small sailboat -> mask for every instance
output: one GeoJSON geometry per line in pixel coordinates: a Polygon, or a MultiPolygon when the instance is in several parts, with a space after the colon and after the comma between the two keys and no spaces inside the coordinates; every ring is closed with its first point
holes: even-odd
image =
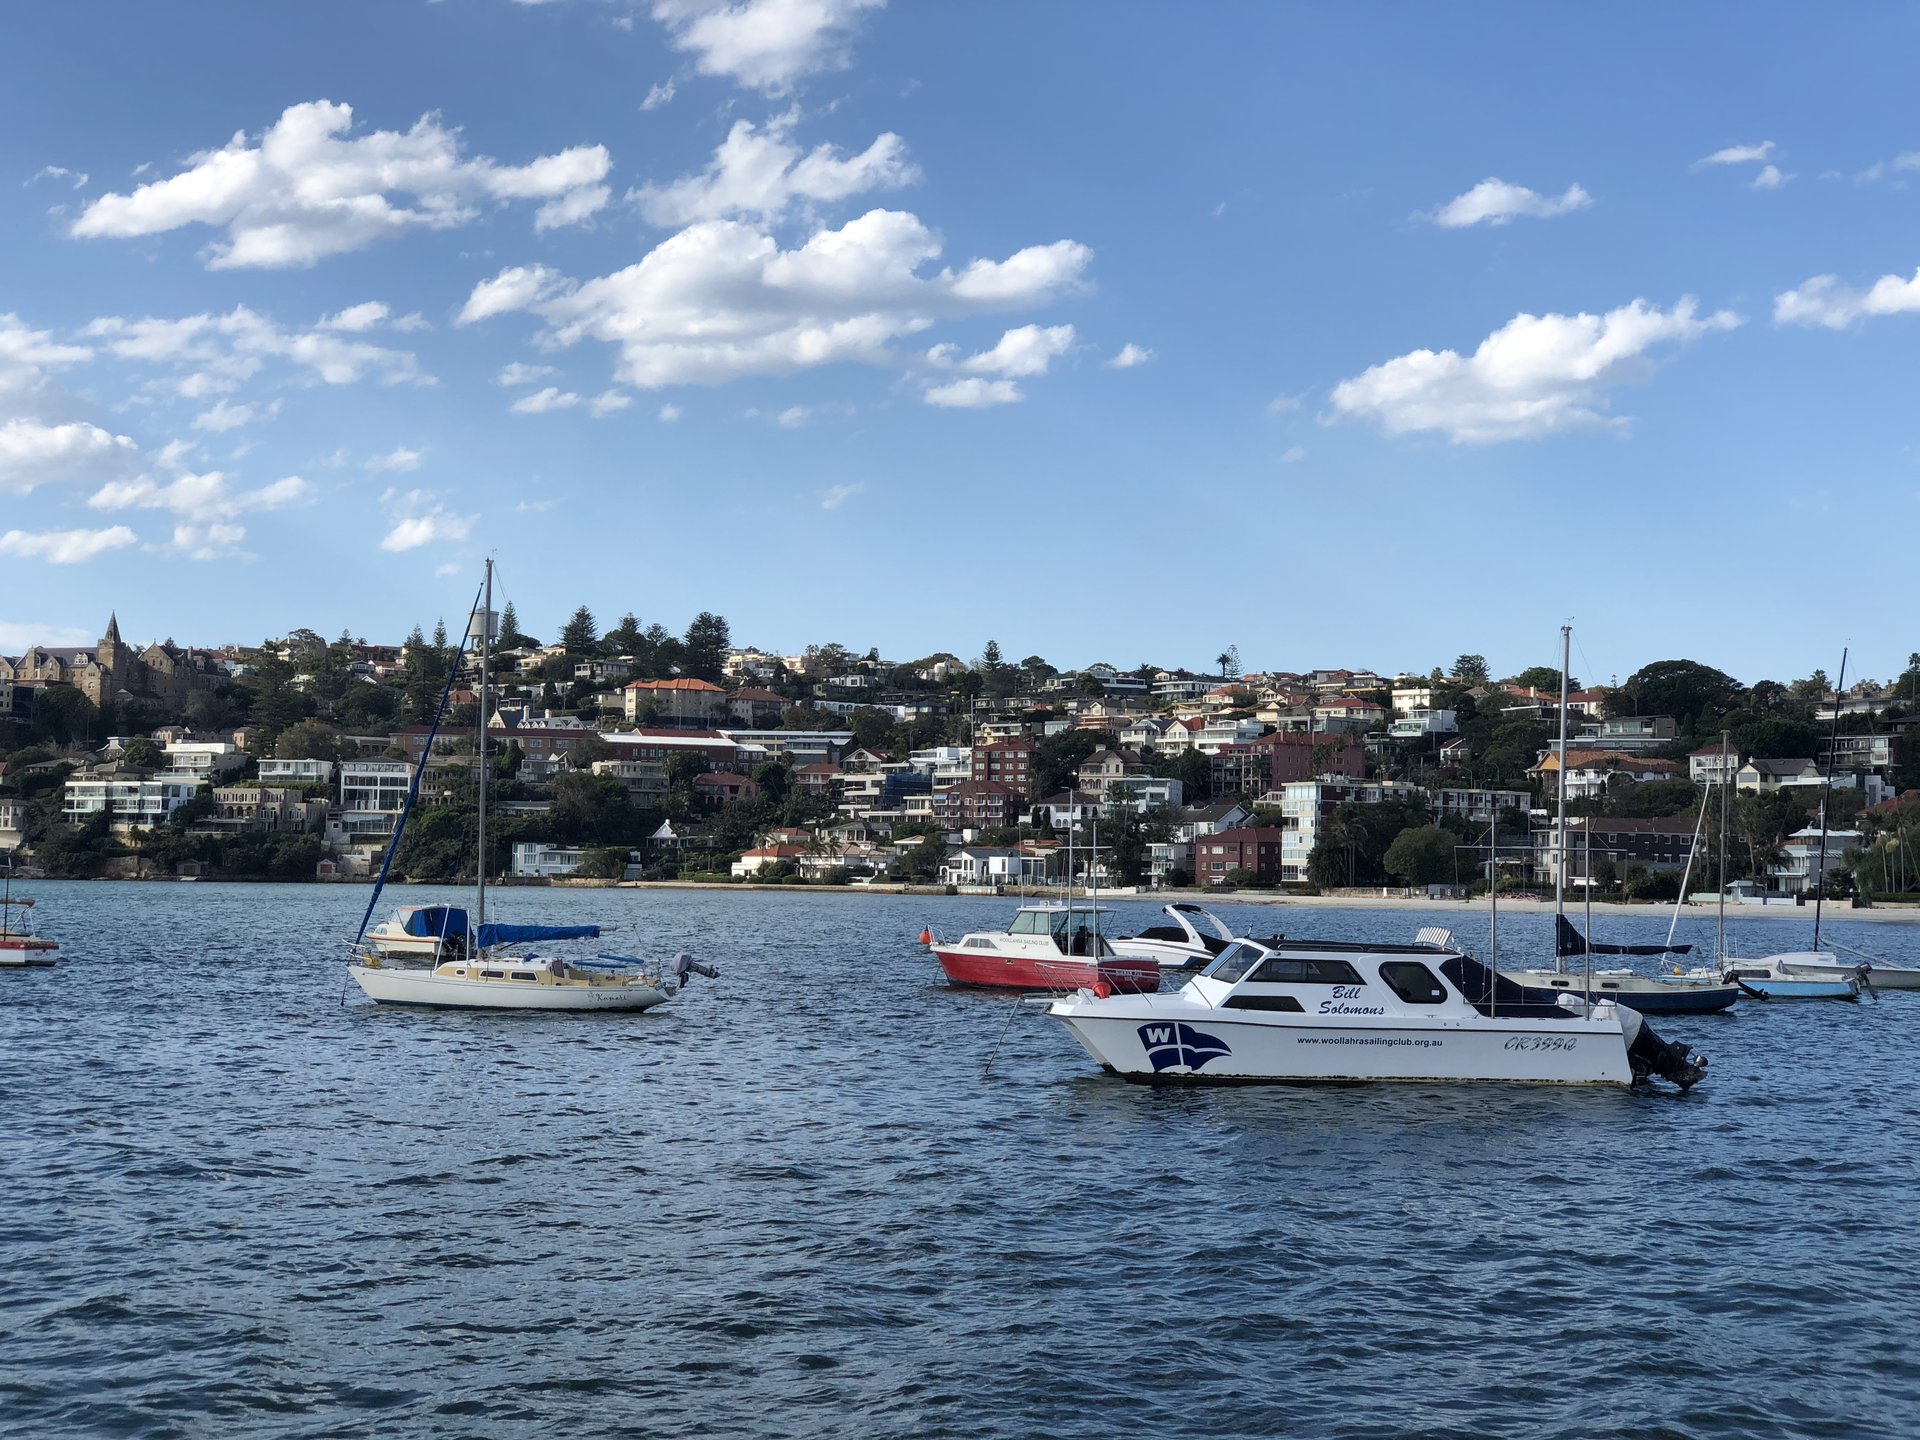
{"type": "MultiPolygon", "coordinates": [[[[1858,999],[1864,987],[1870,993],[1879,976],[1871,967],[1856,961],[1847,961],[1822,947],[1823,904],[1827,880],[1828,805],[1830,801],[1839,718],[1838,696],[1843,690],[1849,651],[1844,649],[1835,691],[1836,697],[1820,811],[1820,843],[1817,862],[1809,880],[1815,892],[1815,911],[1811,950],[1782,952],[1755,959],[1730,958],[1723,960],[1727,977],[1746,990],[1769,999],[1858,999]]],[[[1724,917],[1725,892],[1723,884],[1720,906],[1724,917]]]]}
{"type": "MultiPolygon", "coordinates": [[[[487,921],[486,808],[488,779],[487,726],[492,630],[492,562],[488,559],[484,583],[466,638],[479,637],[479,764],[475,904],[471,920],[465,908],[447,906],[405,907],[369,935],[370,921],[418,793],[424,764],[417,770],[350,953],[348,974],[368,997],[378,1003],[443,1008],[571,1011],[646,1010],[670,1000],[696,974],[714,977],[718,972],[683,953],[660,965],[634,957],[604,955],[576,958],[527,950],[527,946],[601,937],[599,925],[552,926],[503,924],[487,921]],[[428,958],[431,965],[393,963],[428,958]]],[[[423,754],[431,754],[465,651],[465,640],[450,669],[423,754]]]]}
{"type": "Polygon", "coordinates": [[[57,942],[36,932],[34,922],[35,899],[30,897],[16,898],[11,893],[13,862],[9,855],[4,893],[0,898],[0,968],[49,968],[56,964],[57,942]]]}

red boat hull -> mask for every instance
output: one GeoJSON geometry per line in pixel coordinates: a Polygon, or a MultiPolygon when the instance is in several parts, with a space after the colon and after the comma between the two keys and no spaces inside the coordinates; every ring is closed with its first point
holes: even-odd
{"type": "MultiPolygon", "coordinates": [[[[1010,955],[989,951],[934,948],[934,953],[950,983],[963,986],[1039,992],[1069,991],[1094,984],[1097,964],[1091,957],[1039,957],[1010,955]]],[[[1096,974],[1118,993],[1151,993],[1159,989],[1160,971],[1156,962],[1108,957],[1098,961],[1096,974]]]]}

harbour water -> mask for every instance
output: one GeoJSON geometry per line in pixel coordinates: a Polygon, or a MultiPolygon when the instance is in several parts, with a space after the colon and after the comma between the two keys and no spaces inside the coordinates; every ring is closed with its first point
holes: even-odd
{"type": "MultiPolygon", "coordinates": [[[[1712,1057],[1710,1080],[1688,1095],[1477,1086],[1154,1090],[1100,1076],[1054,1021],[1004,998],[949,991],[912,937],[1002,923],[1013,902],[826,894],[518,890],[497,897],[506,919],[619,923],[609,949],[693,952],[724,971],[656,1013],[616,1016],[476,1015],[375,1010],[343,990],[342,950],[367,896],[363,888],[40,883],[44,922],[66,945],[59,970],[0,974],[0,1435],[43,1437],[606,1435],[1696,1437],[1909,1436],[1920,1430],[1920,1088],[1913,1079],[1920,993],[1855,1004],[1743,1004],[1729,1015],[1659,1023],[1712,1057]]],[[[1484,955],[1485,915],[1221,906],[1252,933],[1399,940],[1437,919],[1484,955]]],[[[1920,928],[1840,919],[1831,934],[1894,961],[1920,963],[1920,928]]],[[[1549,916],[1502,917],[1502,959],[1547,955],[1549,916]]],[[[1804,945],[1803,926],[1756,918],[1733,926],[1743,954],[1804,945]]],[[[1601,939],[1656,939],[1666,919],[1608,919],[1601,939]]],[[[1153,906],[1121,904],[1120,919],[1145,924],[1153,906]]]]}

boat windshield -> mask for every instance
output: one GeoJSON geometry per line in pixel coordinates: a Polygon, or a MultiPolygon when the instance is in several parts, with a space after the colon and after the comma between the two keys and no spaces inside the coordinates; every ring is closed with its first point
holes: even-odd
{"type": "Polygon", "coordinates": [[[1236,941],[1225,948],[1202,973],[1207,978],[1232,983],[1240,981],[1256,963],[1263,958],[1265,952],[1259,947],[1243,941],[1236,941]]]}
{"type": "Polygon", "coordinates": [[[1098,918],[1085,911],[1076,911],[1070,915],[1064,911],[1055,911],[1046,916],[1053,941],[1061,953],[1079,956],[1106,955],[1112,953],[1104,938],[1097,935],[1089,921],[1098,918]]]}

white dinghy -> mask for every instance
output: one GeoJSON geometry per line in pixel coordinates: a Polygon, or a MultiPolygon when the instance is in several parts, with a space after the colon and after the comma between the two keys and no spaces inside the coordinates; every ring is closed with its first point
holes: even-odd
{"type": "Polygon", "coordinates": [[[1120,995],[1084,990],[1047,1006],[1101,1068],[1139,1082],[1234,1083],[1396,1081],[1486,1081],[1630,1085],[1658,1075],[1685,1089],[1703,1079],[1707,1061],[1660,1039],[1635,1011],[1611,1002],[1564,996],[1553,1004],[1529,1003],[1520,990],[1450,944],[1420,943],[1402,946],[1275,939],[1238,939],[1174,994],[1120,995]]]}

